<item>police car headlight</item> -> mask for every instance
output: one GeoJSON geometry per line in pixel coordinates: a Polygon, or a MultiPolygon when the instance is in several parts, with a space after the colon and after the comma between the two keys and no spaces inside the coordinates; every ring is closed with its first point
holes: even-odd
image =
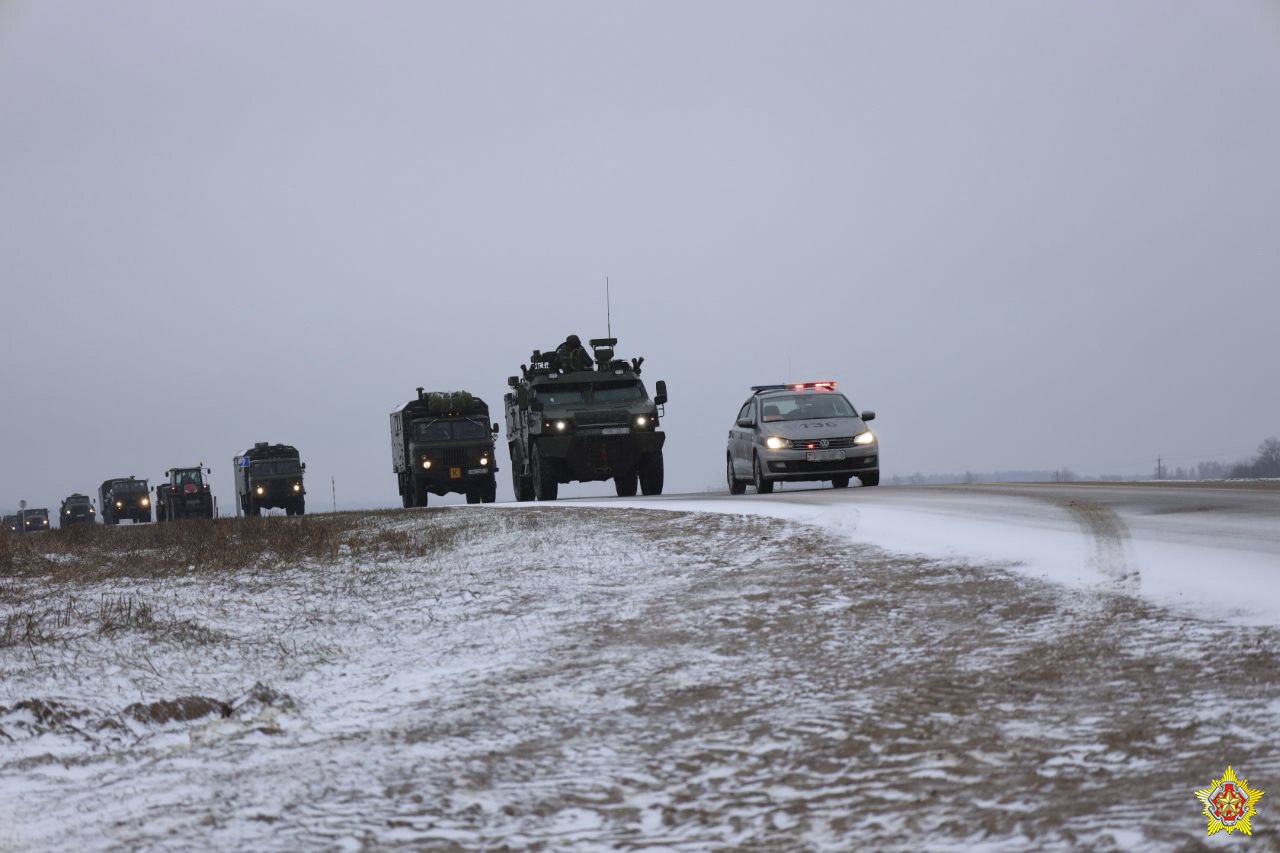
{"type": "Polygon", "coordinates": [[[770,436],[764,441],[767,448],[775,450],[783,449],[788,447],[789,443],[787,439],[776,436],[770,436]]]}
{"type": "Polygon", "coordinates": [[[869,430],[856,436],[853,441],[854,444],[860,446],[864,446],[872,444],[876,442],[876,436],[869,430]]]}

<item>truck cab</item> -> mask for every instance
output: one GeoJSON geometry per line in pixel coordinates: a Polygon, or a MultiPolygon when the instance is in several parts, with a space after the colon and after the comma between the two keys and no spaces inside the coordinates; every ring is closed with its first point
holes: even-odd
{"type": "Polygon", "coordinates": [[[99,503],[103,523],[107,525],[118,525],[121,520],[129,520],[135,523],[151,522],[152,518],[152,505],[147,479],[139,480],[132,476],[108,479],[102,483],[99,489],[99,503]]]}
{"type": "Polygon", "coordinates": [[[82,523],[94,523],[96,516],[96,512],[91,500],[88,496],[76,493],[64,499],[61,504],[59,518],[60,527],[67,528],[82,523]]]}
{"type": "Polygon", "coordinates": [[[483,400],[467,392],[428,392],[419,386],[416,398],[390,414],[391,441],[393,465],[404,507],[426,507],[429,493],[441,496],[452,492],[464,494],[468,503],[492,503],[496,498],[496,462],[494,437],[499,425],[489,423],[489,409],[483,400]]]}
{"type": "Polygon", "coordinates": [[[27,533],[42,532],[50,530],[49,514],[47,508],[28,508],[20,511],[19,516],[20,532],[27,533]]]}
{"type": "Polygon", "coordinates": [[[237,497],[237,511],[247,516],[255,516],[270,508],[283,508],[287,515],[302,515],[305,510],[305,492],[303,476],[306,468],[297,449],[289,445],[258,442],[242,454],[233,458],[233,467],[237,497]]]}

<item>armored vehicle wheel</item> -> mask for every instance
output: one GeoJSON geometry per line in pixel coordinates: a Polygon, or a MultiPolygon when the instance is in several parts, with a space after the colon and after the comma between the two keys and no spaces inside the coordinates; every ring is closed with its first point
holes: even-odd
{"type": "Polygon", "coordinates": [[[630,497],[636,495],[637,491],[637,471],[631,471],[624,474],[619,474],[614,477],[615,488],[617,496],[622,497],[630,497]]]}
{"type": "Polygon", "coordinates": [[[774,486],[773,481],[769,480],[764,476],[760,461],[758,456],[753,456],[753,480],[757,494],[767,494],[772,493],[774,486]]]}
{"type": "Polygon", "coordinates": [[[746,492],[746,483],[736,478],[733,469],[732,457],[726,454],[726,477],[730,494],[735,495],[740,495],[746,492]]]}
{"type": "Polygon", "coordinates": [[[832,483],[832,487],[838,489],[847,488],[850,482],[850,476],[833,477],[832,483]]]}
{"type": "Polygon", "coordinates": [[[481,498],[483,503],[492,503],[496,501],[496,479],[490,479],[486,486],[483,489],[481,498]]]}
{"type": "Polygon", "coordinates": [[[558,482],[553,471],[544,459],[540,447],[535,445],[532,458],[532,475],[534,496],[537,501],[555,501],[558,494],[558,482]]]}
{"type": "Polygon", "coordinates": [[[481,495],[479,490],[473,487],[466,490],[465,495],[467,505],[468,504],[477,504],[481,502],[481,495]]]}
{"type": "Polygon", "coordinates": [[[859,479],[863,487],[879,486],[880,476],[878,470],[876,472],[864,475],[860,475],[859,479]]]}
{"type": "Polygon", "coordinates": [[[646,454],[642,457],[639,472],[640,489],[644,495],[660,495],[663,489],[664,473],[663,457],[661,451],[646,454]]]}

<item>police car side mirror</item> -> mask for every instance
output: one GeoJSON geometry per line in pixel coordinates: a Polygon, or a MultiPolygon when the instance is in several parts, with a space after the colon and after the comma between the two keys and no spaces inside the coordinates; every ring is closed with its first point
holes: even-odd
{"type": "Polygon", "coordinates": [[[873,410],[864,410],[861,414],[861,418],[864,422],[868,422],[875,419],[876,415],[873,410]]]}
{"type": "Polygon", "coordinates": [[[666,383],[662,380],[657,380],[655,387],[656,392],[654,398],[654,403],[657,405],[664,405],[668,400],[668,396],[666,383]]]}
{"type": "Polygon", "coordinates": [[[741,418],[736,421],[738,427],[749,428],[756,426],[754,422],[751,418],[741,418]]]}

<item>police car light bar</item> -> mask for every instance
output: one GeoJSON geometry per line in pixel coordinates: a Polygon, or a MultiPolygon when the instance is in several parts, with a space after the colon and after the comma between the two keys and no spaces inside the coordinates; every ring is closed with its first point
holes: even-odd
{"type": "Polygon", "coordinates": [[[802,383],[780,384],[751,386],[751,390],[757,394],[765,391],[782,390],[819,390],[834,391],[837,385],[836,381],[815,381],[802,383]]]}

